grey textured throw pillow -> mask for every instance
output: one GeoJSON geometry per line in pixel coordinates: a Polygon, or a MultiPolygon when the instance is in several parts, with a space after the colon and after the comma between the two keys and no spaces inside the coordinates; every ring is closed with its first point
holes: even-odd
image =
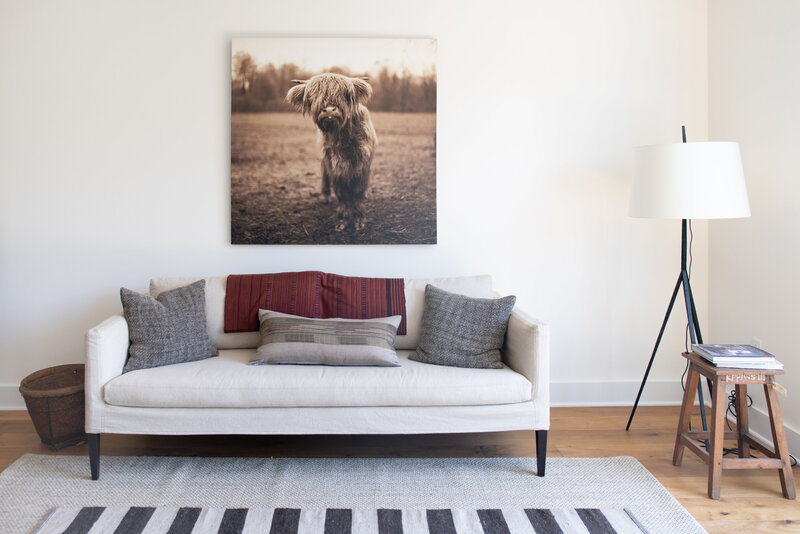
{"type": "Polygon", "coordinates": [[[205,280],[200,280],[190,285],[163,292],[155,298],[124,288],[120,290],[123,312],[129,328],[130,343],[128,359],[124,367],[124,372],[204,359],[219,355],[211,341],[207,331],[205,307],[205,280]]]}
{"type": "Polygon", "coordinates": [[[409,359],[426,363],[459,367],[499,369],[503,367],[500,350],[503,344],[509,318],[515,304],[516,296],[509,296],[497,299],[472,298],[445,291],[428,284],[425,289],[425,294],[419,345],[414,353],[409,355],[409,359]]]}

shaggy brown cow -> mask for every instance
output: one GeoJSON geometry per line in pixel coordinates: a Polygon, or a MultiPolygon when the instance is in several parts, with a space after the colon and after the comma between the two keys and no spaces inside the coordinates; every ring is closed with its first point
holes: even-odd
{"type": "Polygon", "coordinates": [[[319,129],[320,143],[322,150],[322,193],[327,202],[330,198],[331,186],[338,200],[336,231],[343,231],[351,221],[355,230],[362,230],[365,225],[363,202],[369,182],[371,164],[377,141],[377,137],[366,104],[373,91],[365,78],[354,78],[332,73],[325,73],[314,76],[308,80],[292,80],[297,84],[288,91],[286,100],[305,115],[310,115],[319,129]]]}

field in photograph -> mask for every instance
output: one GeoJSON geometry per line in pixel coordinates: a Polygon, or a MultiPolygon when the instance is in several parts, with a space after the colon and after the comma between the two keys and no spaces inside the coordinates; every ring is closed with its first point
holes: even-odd
{"type": "Polygon", "coordinates": [[[298,113],[234,113],[231,118],[231,238],[233,244],[423,244],[436,242],[436,115],[432,113],[404,113],[376,112],[371,114],[379,140],[372,165],[372,174],[364,206],[367,228],[357,232],[351,226],[336,233],[336,200],[326,204],[321,194],[320,154],[317,143],[317,130],[311,119],[298,113]]]}

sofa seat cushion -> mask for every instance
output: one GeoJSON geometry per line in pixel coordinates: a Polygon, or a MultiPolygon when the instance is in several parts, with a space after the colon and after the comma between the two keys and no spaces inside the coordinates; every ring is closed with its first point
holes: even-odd
{"type": "Polygon", "coordinates": [[[254,349],[221,350],[218,357],[157,368],[132,371],[110,380],[104,387],[104,398],[108,404],[120,406],[201,408],[371,406],[457,406],[510,404],[531,400],[531,383],[523,376],[507,367],[500,369],[476,369],[445,367],[408,360],[409,351],[398,351],[400,367],[339,367],[308,365],[279,365],[247,366],[255,353],[254,349]]]}

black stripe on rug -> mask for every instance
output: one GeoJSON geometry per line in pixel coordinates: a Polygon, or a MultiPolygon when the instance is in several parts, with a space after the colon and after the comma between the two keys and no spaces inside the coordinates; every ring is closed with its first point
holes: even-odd
{"type": "Polygon", "coordinates": [[[577,513],[583,522],[590,534],[600,534],[608,532],[614,532],[613,528],[602,512],[598,509],[576,509],[577,513]]]}
{"type": "Polygon", "coordinates": [[[525,509],[525,513],[534,529],[537,534],[564,534],[553,514],[549,509],[525,509]]]}
{"type": "Polygon", "coordinates": [[[151,507],[131,507],[123,517],[120,523],[115,530],[113,534],[141,534],[154,513],[155,508],[151,507]]]}
{"type": "Polygon", "coordinates": [[[453,519],[452,511],[448,509],[426,509],[426,515],[429,532],[431,534],[457,534],[453,519]]]}
{"type": "Polygon", "coordinates": [[[403,534],[402,519],[402,511],[398,509],[377,509],[378,530],[378,534],[403,534]]]}
{"type": "Polygon", "coordinates": [[[248,508],[231,508],[225,510],[219,529],[217,534],[241,534],[244,528],[246,519],[248,512],[248,508]]]}
{"type": "Polygon", "coordinates": [[[195,524],[201,512],[201,508],[193,507],[185,507],[179,509],[175,518],[166,533],[167,534],[191,534],[195,524]]]}
{"type": "Polygon", "coordinates": [[[298,532],[301,509],[297,509],[279,508],[274,511],[270,530],[270,534],[295,534],[298,532]]]}
{"type": "Polygon", "coordinates": [[[324,529],[324,534],[335,534],[350,533],[352,529],[352,510],[348,509],[327,509],[326,511],[324,529]]]}
{"type": "Polygon", "coordinates": [[[67,528],[62,534],[84,534],[88,533],[105,510],[105,507],[85,507],[80,510],[67,528]]]}
{"type": "Polygon", "coordinates": [[[483,510],[476,510],[485,534],[511,534],[503,514],[501,510],[497,509],[487,509],[483,510]]]}

